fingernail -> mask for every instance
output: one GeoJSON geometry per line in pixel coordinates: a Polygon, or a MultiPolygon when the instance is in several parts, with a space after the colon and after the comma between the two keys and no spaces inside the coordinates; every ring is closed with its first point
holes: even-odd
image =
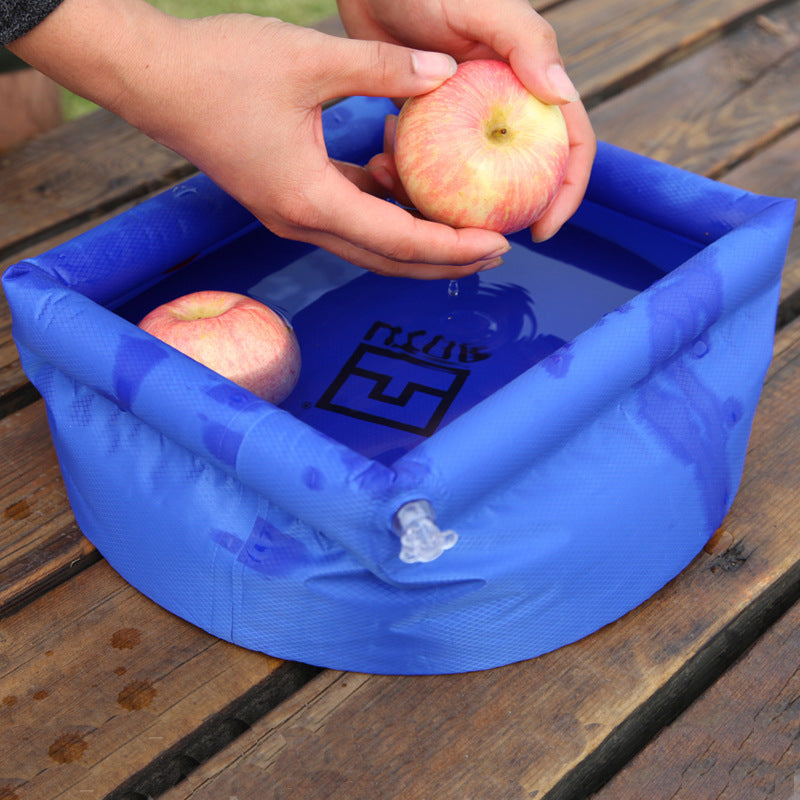
{"type": "Polygon", "coordinates": [[[547,69],[546,73],[548,82],[553,92],[567,102],[573,102],[578,100],[580,96],[577,90],[568,76],[563,66],[559,64],[552,64],[547,69]]]}
{"type": "Polygon", "coordinates": [[[500,257],[490,260],[486,263],[481,266],[477,271],[480,272],[487,271],[495,268],[499,266],[503,263],[503,259],[500,257]]]}
{"type": "Polygon", "coordinates": [[[509,252],[511,248],[511,244],[507,241],[502,246],[492,253],[486,256],[486,260],[497,259],[509,252]]]}
{"type": "Polygon", "coordinates": [[[414,51],[412,54],[412,67],[415,74],[420,77],[429,80],[443,81],[450,77],[455,73],[457,66],[456,61],[450,56],[446,54],[427,51],[414,51]]]}

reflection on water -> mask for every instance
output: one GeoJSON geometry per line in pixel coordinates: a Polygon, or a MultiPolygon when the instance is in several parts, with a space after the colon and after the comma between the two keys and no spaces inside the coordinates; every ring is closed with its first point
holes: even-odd
{"type": "Polygon", "coordinates": [[[349,272],[340,260],[318,251],[302,257],[250,287],[249,292],[266,303],[286,304],[287,292],[280,288],[288,282],[296,288],[306,284],[315,288],[312,299],[299,308],[292,302],[291,316],[303,353],[303,370],[297,387],[283,407],[319,430],[369,456],[388,463],[559,348],[663,274],[641,258],[592,236],[593,271],[580,268],[553,251],[535,250],[517,240],[499,268],[453,281],[423,281],[384,278],[364,271],[349,272]],[[317,289],[333,274],[342,279],[322,293],[317,289]]]}
{"type": "Polygon", "coordinates": [[[574,224],[545,245],[531,245],[527,233],[511,237],[512,246],[500,267],[453,281],[424,281],[382,277],[356,267],[324,251],[278,239],[262,229],[249,232],[166,277],[116,311],[136,322],[158,303],[198,288],[216,288],[247,293],[276,308],[292,321],[302,349],[303,367],[298,385],[282,407],[310,425],[370,457],[389,463],[563,345],[661,277],[673,264],[658,262],[658,253],[674,252],[675,263],[686,257],[687,245],[669,239],[669,247],[660,247],[649,230],[636,247],[621,246],[574,224]]]}

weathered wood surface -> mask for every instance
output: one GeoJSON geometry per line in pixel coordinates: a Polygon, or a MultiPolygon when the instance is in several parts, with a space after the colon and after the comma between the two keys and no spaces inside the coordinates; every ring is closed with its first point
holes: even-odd
{"type": "MultiPolygon", "coordinates": [[[[293,696],[285,698],[316,671],[227,646],[155,606],[118,579],[79,532],[67,504],[41,402],[25,383],[11,339],[8,309],[0,295],[0,799],[100,796],[131,800],[158,794],[198,764],[202,765],[166,797],[424,798],[579,798],[611,776],[732,662],[800,593],[800,544],[796,544],[800,448],[800,321],[800,245],[795,235],[785,270],[775,357],[757,416],[742,486],[724,528],[684,573],[639,609],[582,642],[530,662],[474,675],[421,678],[392,678],[323,672],[293,696]]],[[[598,137],[762,194],[800,196],[798,77],[800,2],[653,0],[633,7],[618,0],[568,0],[546,3],[570,72],[587,100],[598,137]]],[[[51,246],[145,198],[192,171],[190,164],[101,111],[0,160],[0,268],[51,246]]],[[[698,739],[689,710],[687,727],[680,720],[620,774],[617,797],[659,797],[647,792],[629,794],[668,750],[673,768],[693,777],[687,800],[709,796],[725,763],[721,748],[736,735],[711,728],[698,739]],[[706,783],[696,749],[701,745],[718,759],[706,783]]],[[[788,699],[776,686],[791,657],[793,634],[757,643],[779,658],[763,698],[788,699]]],[[[754,699],[732,726],[744,732],[750,714],[756,745],[776,747],[754,699]]],[[[715,701],[711,718],[727,725],[726,710],[715,701]]],[[[795,764],[789,751],[780,766],[795,764]]]]}
{"type": "Polygon", "coordinates": [[[584,98],[590,105],[634,83],[724,33],[734,26],[773,7],[774,3],[751,0],[657,0],[645,3],[630,3],[625,0],[578,0],[559,4],[543,13],[557,33],[560,49],[574,82],[578,85],[584,98]]]}
{"type": "MultiPolygon", "coordinates": [[[[800,129],[796,129],[750,159],[737,166],[722,178],[723,182],[757,193],[778,196],[800,198],[800,129]]],[[[781,303],[778,314],[778,326],[782,325],[800,315],[800,236],[797,231],[800,226],[800,214],[796,214],[793,237],[790,241],[782,282],[781,303]]]]}
{"type": "Polygon", "coordinates": [[[69,122],[32,142],[25,148],[5,154],[0,161],[3,191],[0,197],[0,259],[5,259],[26,243],[34,243],[61,230],[100,215],[136,197],[143,197],[192,170],[186,161],[168,149],[143,136],[140,132],[110,113],[98,111],[82,119],[69,122]]]}
{"type": "MultiPolygon", "coordinates": [[[[800,93],[796,89],[800,65],[800,4],[794,2],[753,18],[740,28],[628,90],[592,109],[590,116],[598,137],[630,150],[759,194],[800,198],[800,172],[797,155],[800,150],[800,93]]],[[[791,319],[800,308],[800,238],[793,237],[784,271],[781,322],[791,319]]]]}
{"type": "Polygon", "coordinates": [[[0,618],[19,603],[37,594],[77,569],[84,567],[87,559],[96,559],[95,550],[79,531],[68,503],[57,460],[50,436],[43,402],[39,401],[0,421],[0,558],[0,618]]]}
{"type": "Polygon", "coordinates": [[[660,734],[595,796],[592,800],[629,800],[634,797],[652,800],[755,800],[768,797],[777,800],[796,800],[800,795],[800,707],[797,702],[800,695],[800,607],[800,603],[793,607],[750,651],[677,720],[660,734]]]}
{"type": "Polygon", "coordinates": [[[800,94],[796,89],[796,76],[800,68],[800,8],[794,3],[755,17],[738,29],[608,101],[592,111],[592,120],[599,137],[642,154],[715,178],[725,174],[731,167],[797,127],[800,122],[800,94]],[[635,124],[631,124],[633,108],[635,112],[635,124]]]}
{"type": "MultiPolygon", "coordinates": [[[[104,111],[97,111],[79,120],[70,122],[34,141],[25,148],[0,157],[0,271],[25,257],[43,252],[153,193],[170,185],[194,171],[192,166],[172,152],[149,139],[120,119],[104,111]]],[[[0,290],[0,397],[19,390],[26,382],[11,337],[11,321],[6,299],[0,290]]]]}
{"type": "Polygon", "coordinates": [[[160,609],[117,576],[102,560],[15,614],[0,620],[0,715],[0,798],[104,797],[149,766],[149,775],[136,783],[140,792],[151,782],[176,781],[195,761],[202,760],[206,748],[218,749],[220,742],[235,736],[269,707],[310,677],[315,670],[287,665],[277,660],[224,643],[160,609]]]}

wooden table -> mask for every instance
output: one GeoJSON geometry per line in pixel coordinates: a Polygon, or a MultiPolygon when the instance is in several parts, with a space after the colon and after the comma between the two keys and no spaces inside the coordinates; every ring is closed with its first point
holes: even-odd
{"type": "MultiPolygon", "coordinates": [[[[116,575],[78,530],[66,499],[41,400],[20,370],[4,300],[0,304],[0,799],[47,798],[300,798],[486,800],[533,798],[712,798],[800,798],[800,324],[800,237],[794,237],[786,265],[774,357],[756,418],[739,495],[723,526],[684,572],[645,604],[585,640],[528,662],[468,675],[404,678],[346,674],[280,661],[214,639],[154,605],[116,575]]],[[[800,0],[565,0],[537,4],[558,32],[563,55],[602,139],[758,193],[800,196],[800,0]]],[[[110,115],[100,112],[64,126],[0,160],[0,267],[49,248],[190,174],[192,167],[110,115]]]]}

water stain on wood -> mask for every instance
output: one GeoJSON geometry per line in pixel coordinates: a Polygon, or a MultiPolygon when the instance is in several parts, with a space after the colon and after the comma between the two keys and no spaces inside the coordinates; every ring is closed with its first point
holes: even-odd
{"type": "Polygon", "coordinates": [[[745,552],[743,543],[737,543],[716,557],[710,566],[711,573],[716,573],[721,570],[727,572],[734,572],[741,568],[746,562],[749,555],[745,552]]]}
{"type": "Polygon", "coordinates": [[[121,690],[118,696],[117,701],[120,706],[130,711],[134,711],[141,710],[149,706],[156,695],[158,691],[148,681],[134,681],[121,690]]]}
{"type": "Polygon", "coordinates": [[[19,796],[15,792],[12,787],[8,786],[0,786],[0,800],[20,800],[19,796]]]}
{"type": "Polygon", "coordinates": [[[123,666],[119,666],[113,670],[114,674],[121,676],[125,674],[127,672],[127,668],[123,666]]]}
{"type": "Polygon", "coordinates": [[[111,645],[116,649],[122,650],[127,649],[132,649],[141,643],[141,631],[135,628],[123,628],[116,631],[111,637],[111,645]]]}
{"type": "Polygon", "coordinates": [[[34,692],[32,696],[34,700],[42,700],[48,697],[49,693],[45,690],[41,689],[43,690],[38,690],[34,692]]]}
{"type": "Polygon", "coordinates": [[[31,510],[27,501],[23,499],[7,507],[4,512],[4,518],[11,520],[21,520],[26,518],[31,515],[31,510]]]}
{"type": "Polygon", "coordinates": [[[88,746],[81,736],[75,733],[67,733],[55,740],[51,745],[48,752],[51,759],[60,764],[64,764],[71,763],[78,760],[83,754],[88,746]]]}
{"type": "Polygon", "coordinates": [[[3,707],[12,707],[16,704],[17,700],[16,696],[12,695],[8,695],[3,698],[2,703],[3,707]]]}

